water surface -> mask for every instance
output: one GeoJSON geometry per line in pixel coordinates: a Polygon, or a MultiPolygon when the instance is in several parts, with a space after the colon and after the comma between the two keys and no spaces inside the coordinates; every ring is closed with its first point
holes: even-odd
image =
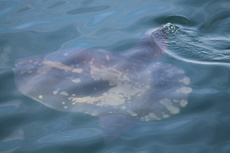
{"type": "Polygon", "coordinates": [[[120,152],[131,153],[195,153],[213,152],[224,153],[230,152],[230,94],[229,82],[230,38],[230,17],[229,12],[230,2],[226,0],[216,1],[207,0],[203,1],[193,0],[160,1],[156,0],[130,0],[124,1],[100,0],[96,1],[90,0],[39,0],[35,1],[27,0],[20,1],[14,0],[10,1],[0,0],[0,7],[0,100],[0,152],[9,153],[39,153],[43,152],[68,153],[82,152],[87,153],[116,153],[120,152]],[[105,143],[101,132],[98,126],[99,118],[79,113],[72,113],[56,111],[22,95],[17,89],[14,83],[13,68],[16,60],[20,58],[45,54],[60,50],[83,47],[104,49],[113,52],[124,52],[135,45],[149,29],[160,27],[169,22],[175,24],[179,30],[168,39],[168,52],[160,59],[164,62],[170,63],[184,70],[186,75],[190,77],[193,91],[189,96],[189,104],[179,114],[164,120],[142,123],[125,132],[110,144],[105,143]]]}

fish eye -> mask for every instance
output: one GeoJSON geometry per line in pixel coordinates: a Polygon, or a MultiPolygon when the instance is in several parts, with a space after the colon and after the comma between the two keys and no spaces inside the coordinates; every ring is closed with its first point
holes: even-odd
{"type": "Polygon", "coordinates": [[[170,23],[168,23],[164,25],[163,24],[162,29],[163,29],[165,33],[170,34],[177,32],[179,30],[179,26],[178,28],[177,26],[170,23]]]}

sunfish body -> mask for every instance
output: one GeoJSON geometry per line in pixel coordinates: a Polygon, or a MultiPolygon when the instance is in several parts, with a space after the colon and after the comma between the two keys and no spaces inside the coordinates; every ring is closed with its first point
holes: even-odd
{"type": "Polygon", "coordinates": [[[193,90],[189,87],[190,79],[184,73],[184,71],[170,64],[160,62],[161,54],[167,51],[167,36],[165,28],[159,28],[148,32],[144,37],[135,47],[124,53],[116,53],[102,50],[92,49],[81,49],[61,51],[54,52],[46,55],[21,59],[16,62],[16,67],[14,70],[16,85],[20,92],[29,97],[51,108],[62,111],[76,112],[80,112],[100,117],[101,121],[100,126],[105,134],[105,138],[109,141],[115,138],[121,133],[129,129],[135,122],[140,121],[144,122],[154,120],[160,120],[179,113],[181,108],[186,106],[188,102],[188,94],[193,90]]]}

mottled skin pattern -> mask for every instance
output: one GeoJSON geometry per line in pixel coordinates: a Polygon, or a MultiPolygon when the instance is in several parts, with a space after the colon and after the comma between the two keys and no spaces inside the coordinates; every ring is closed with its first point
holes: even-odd
{"type": "Polygon", "coordinates": [[[108,114],[115,116],[125,116],[137,120],[142,121],[159,120],[179,113],[181,108],[187,106],[187,96],[193,90],[187,86],[190,84],[190,79],[184,75],[184,71],[170,64],[160,62],[159,57],[167,50],[166,39],[166,35],[164,29],[160,28],[148,32],[144,38],[132,49],[122,54],[102,50],[90,49],[80,49],[54,52],[47,55],[22,59],[18,60],[14,69],[16,86],[25,95],[51,108],[63,111],[80,112],[86,113],[91,115],[102,116],[108,114]]]}

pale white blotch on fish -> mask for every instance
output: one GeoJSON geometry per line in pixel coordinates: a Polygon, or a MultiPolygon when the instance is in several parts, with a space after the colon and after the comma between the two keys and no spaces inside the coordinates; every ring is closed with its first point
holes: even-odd
{"type": "Polygon", "coordinates": [[[178,114],[180,112],[179,108],[178,108],[175,106],[173,104],[170,99],[165,98],[165,99],[160,100],[160,103],[166,107],[168,111],[172,114],[178,114]]]}
{"type": "Polygon", "coordinates": [[[82,73],[84,71],[80,68],[74,68],[72,71],[72,72],[77,73],[82,73]]]}
{"type": "Polygon", "coordinates": [[[178,81],[181,82],[185,84],[185,85],[189,85],[190,83],[190,79],[187,77],[185,77],[182,79],[178,81]]]}
{"type": "Polygon", "coordinates": [[[162,116],[163,118],[167,118],[171,116],[169,115],[164,112],[162,112],[162,116]]]}
{"type": "Polygon", "coordinates": [[[58,90],[54,90],[53,93],[54,95],[58,94],[59,91],[58,90]]]}
{"type": "Polygon", "coordinates": [[[67,92],[63,91],[59,94],[63,96],[68,96],[69,94],[67,92]]]}
{"type": "Polygon", "coordinates": [[[180,103],[181,106],[184,107],[188,104],[188,101],[186,100],[181,100],[180,103]]]}
{"type": "Polygon", "coordinates": [[[81,79],[79,78],[75,78],[77,79],[73,79],[72,82],[76,83],[80,83],[81,81],[81,79]]]}
{"type": "Polygon", "coordinates": [[[108,55],[106,55],[106,60],[109,61],[110,60],[110,56],[108,55]]]}
{"type": "Polygon", "coordinates": [[[188,87],[183,87],[177,90],[176,91],[176,92],[180,92],[186,94],[188,94],[192,92],[192,88],[188,87]]]}

